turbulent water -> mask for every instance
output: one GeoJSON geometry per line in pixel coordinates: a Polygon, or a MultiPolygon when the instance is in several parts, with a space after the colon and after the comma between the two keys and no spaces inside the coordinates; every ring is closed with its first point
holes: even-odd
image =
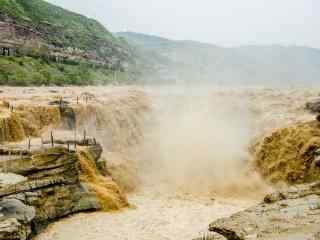
{"type": "Polygon", "coordinates": [[[92,240],[117,239],[137,239],[141,240],[160,239],[192,239],[192,237],[198,236],[206,230],[206,225],[214,219],[227,216],[243,208],[248,203],[220,202],[208,201],[196,199],[192,200],[185,199],[180,196],[163,196],[155,195],[151,192],[144,192],[131,195],[129,199],[131,203],[135,204],[138,208],[124,210],[120,212],[112,213],[104,213],[80,214],[70,218],[61,221],[50,227],[48,231],[38,237],[37,239],[50,240],[48,239],[61,240],[71,239],[92,240]]]}
{"type": "Polygon", "coordinates": [[[108,160],[110,173],[123,189],[130,192],[128,196],[131,207],[117,212],[103,213],[79,214],[51,225],[48,230],[35,239],[40,240],[61,240],[72,239],[83,240],[128,239],[133,240],[166,239],[170,240],[187,239],[198,237],[206,231],[208,223],[218,218],[228,216],[259,201],[270,188],[250,168],[250,147],[258,137],[276,128],[298,120],[306,120],[312,118],[303,108],[306,100],[317,95],[316,91],[303,90],[247,89],[192,89],[172,88],[129,90],[114,93],[100,93],[101,96],[108,96],[108,101],[103,101],[101,110],[89,110],[94,119],[90,124],[104,145],[104,157],[108,160]]]}

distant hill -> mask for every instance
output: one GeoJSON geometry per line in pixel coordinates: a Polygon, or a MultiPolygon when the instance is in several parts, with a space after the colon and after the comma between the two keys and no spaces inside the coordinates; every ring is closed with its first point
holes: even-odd
{"type": "Polygon", "coordinates": [[[42,0],[0,0],[0,55],[9,55],[7,56],[0,56],[0,84],[15,85],[26,85],[33,84],[37,85],[48,84],[92,84],[99,83],[104,84],[114,80],[114,72],[117,72],[119,82],[122,75],[126,80],[130,74],[130,65],[134,60],[133,53],[127,42],[114,36],[102,25],[97,21],[54,5],[42,0]]]}
{"type": "Polygon", "coordinates": [[[306,47],[288,47],[272,45],[268,46],[249,46],[230,48],[225,48],[209,44],[190,41],[175,41],[159,37],[130,32],[112,34],[102,25],[97,21],[54,5],[42,0],[0,0],[0,85],[82,85],[107,84],[112,82],[123,83],[136,83],[138,79],[143,83],[172,83],[176,82],[191,83],[242,84],[279,84],[288,85],[320,83],[320,50],[306,47]]]}
{"type": "Polygon", "coordinates": [[[144,80],[148,82],[185,82],[194,83],[207,82],[221,84],[249,84],[266,85],[270,84],[293,85],[313,84],[320,83],[320,50],[312,48],[291,46],[289,47],[274,45],[266,46],[248,46],[229,48],[225,48],[210,44],[202,43],[191,41],[175,41],[155,36],[148,35],[130,32],[120,32],[115,35],[125,38],[131,44],[137,48],[140,55],[141,64],[146,68],[144,80]]]}

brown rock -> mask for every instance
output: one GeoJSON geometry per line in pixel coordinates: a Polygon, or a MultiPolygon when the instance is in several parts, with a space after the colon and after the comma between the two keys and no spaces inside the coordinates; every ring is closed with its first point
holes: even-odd
{"type": "Polygon", "coordinates": [[[29,237],[31,233],[31,229],[30,225],[26,225],[19,223],[19,221],[17,219],[13,218],[9,218],[2,221],[0,221],[0,239],[7,240],[27,240],[29,237]]]}
{"type": "Polygon", "coordinates": [[[7,180],[9,175],[16,177],[2,184],[0,190],[0,209],[5,212],[0,219],[0,240],[5,239],[25,239],[20,236],[27,236],[31,234],[31,230],[29,226],[32,221],[33,230],[33,234],[39,232],[51,222],[67,215],[81,211],[96,210],[100,208],[95,193],[89,191],[87,187],[80,182],[79,164],[79,160],[76,153],[71,153],[63,148],[54,148],[39,152],[35,152],[29,155],[16,159],[4,161],[0,161],[0,169],[4,172],[10,172],[2,178],[7,180]],[[35,216],[29,211],[27,220],[23,220],[29,207],[35,210],[35,216]],[[16,220],[9,220],[12,218],[16,220]]]}
{"type": "Polygon", "coordinates": [[[19,200],[15,199],[3,199],[0,203],[0,239],[13,240],[26,240],[31,233],[31,222],[35,216],[35,209],[32,207],[26,205],[19,200]]]}
{"type": "Polygon", "coordinates": [[[278,198],[271,198],[274,199],[267,204],[263,203],[259,204],[244,211],[235,214],[228,218],[220,219],[210,224],[209,230],[217,233],[221,235],[221,239],[235,240],[248,239],[309,239],[310,236],[315,236],[319,233],[320,215],[320,183],[313,184],[296,186],[275,195],[282,197],[278,198]]]}

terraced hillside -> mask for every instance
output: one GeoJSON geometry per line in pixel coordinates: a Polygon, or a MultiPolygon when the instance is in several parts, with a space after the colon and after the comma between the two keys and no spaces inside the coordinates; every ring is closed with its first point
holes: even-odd
{"type": "Polygon", "coordinates": [[[115,37],[97,21],[53,5],[42,0],[0,0],[0,66],[2,66],[0,72],[0,84],[13,85],[46,85],[53,84],[57,85],[68,84],[104,84],[116,80],[126,80],[130,74],[130,67],[133,62],[133,56],[132,51],[126,41],[115,37]],[[115,72],[117,72],[117,78],[115,78],[115,72]]]}

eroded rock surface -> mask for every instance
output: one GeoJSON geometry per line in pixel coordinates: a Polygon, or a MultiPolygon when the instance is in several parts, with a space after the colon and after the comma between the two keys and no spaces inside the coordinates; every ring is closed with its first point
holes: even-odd
{"type": "Polygon", "coordinates": [[[272,240],[270,239],[303,240],[312,240],[319,239],[320,233],[320,182],[311,184],[294,186],[284,191],[279,191],[266,196],[263,203],[231,216],[232,217],[220,219],[210,224],[209,229],[211,231],[220,234],[220,237],[216,236],[209,239],[223,239],[234,240],[255,239],[272,240]]]}
{"type": "Polygon", "coordinates": [[[12,198],[13,199],[3,199],[0,203],[1,208],[0,209],[0,239],[22,239],[20,240],[28,239],[28,237],[31,233],[31,222],[35,217],[35,208],[30,206],[25,205],[22,201],[12,198]]]}
{"type": "Polygon", "coordinates": [[[0,162],[0,168],[2,172],[0,176],[0,239],[28,239],[29,236],[40,231],[52,221],[76,212],[92,210],[96,210],[101,207],[97,201],[95,193],[91,192],[84,184],[80,182],[79,160],[75,152],[69,152],[63,148],[53,148],[40,152],[35,152],[28,156],[22,156],[19,158],[0,162]]]}

